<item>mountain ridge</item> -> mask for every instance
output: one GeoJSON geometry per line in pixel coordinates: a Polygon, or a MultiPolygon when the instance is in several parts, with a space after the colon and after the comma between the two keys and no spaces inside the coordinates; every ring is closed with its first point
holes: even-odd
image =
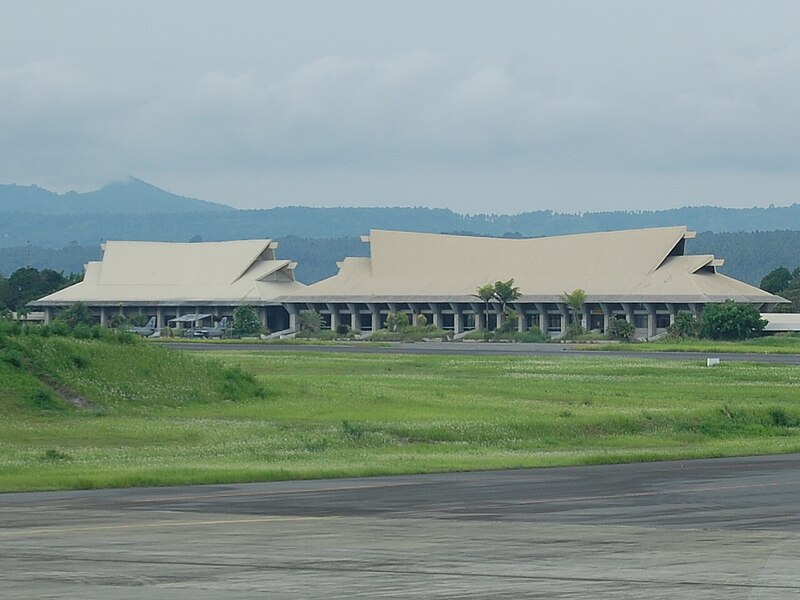
{"type": "Polygon", "coordinates": [[[171,214],[193,212],[222,212],[236,209],[226,205],[177,195],[134,177],[129,177],[122,181],[113,182],[97,190],[86,192],[74,192],[56,193],[36,185],[24,186],[13,184],[0,184],[0,213],[14,213],[56,215],[99,214],[171,214]]]}

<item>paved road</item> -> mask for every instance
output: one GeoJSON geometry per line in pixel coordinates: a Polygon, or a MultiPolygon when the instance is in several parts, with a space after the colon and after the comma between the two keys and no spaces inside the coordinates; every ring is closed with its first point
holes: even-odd
{"type": "Polygon", "coordinates": [[[597,599],[682,598],[767,599],[800,597],[800,455],[772,457],[440,475],[151,489],[1,495],[0,500],[0,595],[4,598],[160,599],[279,598],[578,598],[597,599]]]}
{"type": "Polygon", "coordinates": [[[430,342],[420,343],[400,343],[384,346],[361,343],[348,344],[342,343],[323,345],[290,345],[234,343],[199,343],[161,342],[165,345],[177,349],[195,351],[221,351],[282,352],[289,351],[335,353],[341,352],[374,354],[378,353],[395,354],[429,355],[442,354],[479,356],[484,355],[535,356],[555,355],[594,358],[612,357],[633,359],[638,358],[664,360],[705,361],[707,357],[718,357],[725,361],[775,363],[800,365],[800,354],[725,353],[596,351],[579,350],[575,344],[495,343],[491,344],[479,343],[430,342]]]}

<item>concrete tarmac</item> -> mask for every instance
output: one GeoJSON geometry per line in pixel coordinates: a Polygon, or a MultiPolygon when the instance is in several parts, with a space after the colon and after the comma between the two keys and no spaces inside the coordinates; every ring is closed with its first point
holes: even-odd
{"type": "Polygon", "coordinates": [[[0,495],[0,598],[38,598],[207,600],[225,598],[436,598],[572,598],[603,599],[676,598],[767,599],[800,597],[800,455],[587,467],[259,484],[0,495]]]}
{"type": "Polygon", "coordinates": [[[566,356],[601,359],[610,357],[614,358],[695,361],[705,362],[707,357],[717,357],[724,361],[753,362],[800,365],[800,354],[672,352],[648,352],[579,350],[577,344],[523,343],[485,343],[451,342],[391,343],[377,345],[366,343],[343,343],[312,345],[292,345],[245,343],[216,343],[210,342],[196,343],[176,341],[159,343],[175,349],[201,352],[206,351],[297,352],[433,355],[502,356],[566,356]]]}

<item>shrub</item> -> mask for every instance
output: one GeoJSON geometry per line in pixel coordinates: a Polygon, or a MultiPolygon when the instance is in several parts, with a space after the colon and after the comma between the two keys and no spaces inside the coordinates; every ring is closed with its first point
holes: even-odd
{"type": "Polygon", "coordinates": [[[608,335],[611,339],[626,341],[630,341],[633,337],[635,333],[635,327],[630,323],[626,319],[611,319],[609,326],[608,335]]]}
{"type": "Polygon", "coordinates": [[[65,321],[61,320],[56,320],[50,325],[49,329],[50,333],[57,336],[68,336],[70,333],[70,327],[65,321]]]}
{"type": "Polygon", "coordinates": [[[118,313],[111,316],[108,322],[109,326],[114,329],[124,328],[129,326],[132,324],[130,319],[123,314],[118,313]]]}
{"type": "Polygon", "coordinates": [[[707,304],[703,312],[702,323],[702,335],[713,339],[734,340],[741,340],[756,336],[762,332],[768,321],[762,320],[757,309],[752,304],[737,303],[731,300],[727,300],[720,304],[707,304]]]}
{"type": "Polygon", "coordinates": [[[391,312],[387,315],[386,322],[386,329],[391,332],[396,332],[401,331],[409,326],[410,323],[408,314],[403,312],[391,312]]]}
{"type": "Polygon", "coordinates": [[[675,318],[674,322],[668,329],[668,333],[670,337],[679,338],[696,338],[700,336],[701,328],[701,324],[690,311],[679,311],[675,318]]]}
{"type": "Polygon", "coordinates": [[[19,351],[10,347],[2,346],[0,349],[0,362],[5,363],[17,368],[23,367],[23,358],[19,351]]]}
{"type": "Polygon", "coordinates": [[[504,333],[516,332],[518,327],[519,314],[515,310],[507,308],[503,314],[503,319],[501,324],[497,331],[504,333]]]}
{"type": "Polygon", "coordinates": [[[255,309],[249,305],[242,305],[235,309],[233,315],[234,324],[232,328],[232,334],[235,336],[251,336],[260,334],[262,330],[262,324],[255,309]]]}
{"type": "Polygon", "coordinates": [[[339,324],[336,328],[336,333],[341,336],[345,336],[350,335],[351,331],[350,326],[346,324],[339,324]]]}
{"type": "Polygon", "coordinates": [[[79,325],[85,325],[90,326],[94,324],[95,320],[91,313],[90,309],[83,302],[75,302],[74,304],[60,313],[57,320],[66,324],[69,329],[72,329],[79,325]]]}
{"type": "Polygon", "coordinates": [[[35,408],[46,411],[55,410],[61,408],[57,400],[49,390],[39,388],[34,391],[31,396],[31,400],[35,408]]]}
{"type": "Polygon", "coordinates": [[[42,460],[52,462],[70,460],[71,456],[57,449],[49,448],[40,456],[42,460]]]}
{"type": "Polygon", "coordinates": [[[317,332],[321,329],[322,323],[322,317],[318,311],[312,309],[301,312],[299,320],[299,326],[301,331],[308,331],[317,332]]]}
{"type": "Polygon", "coordinates": [[[580,324],[575,322],[571,322],[566,328],[561,338],[565,340],[570,340],[578,338],[586,333],[583,328],[580,324]]]}

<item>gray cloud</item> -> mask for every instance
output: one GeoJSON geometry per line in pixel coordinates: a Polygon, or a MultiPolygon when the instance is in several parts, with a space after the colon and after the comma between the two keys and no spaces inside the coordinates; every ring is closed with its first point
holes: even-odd
{"type": "Polygon", "coordinates": [[[798,98],[800,94],[800,35],[794,28],[800,9],[793,3],[651,3],[633,2],[549,4],[511,1],[493,9],[482,3],[346,3],[338,12],[331,3],[238,3],[229,10],[213,3],[135,3],[109,8],[106,3],[77,3],[81,19],[63,22],[31,52],[23,48],[25,32],[54,26],[63,9],[19,2],[0,30],[0,180],[85,189],[131,173],[178,192],[245,206],[287,204],[428,204],[475,212],[490,204],[497,212],[535,209],[598,210],[714,202],[729,205],[800,202],[795,191],[800,169],[798,98]]]}

